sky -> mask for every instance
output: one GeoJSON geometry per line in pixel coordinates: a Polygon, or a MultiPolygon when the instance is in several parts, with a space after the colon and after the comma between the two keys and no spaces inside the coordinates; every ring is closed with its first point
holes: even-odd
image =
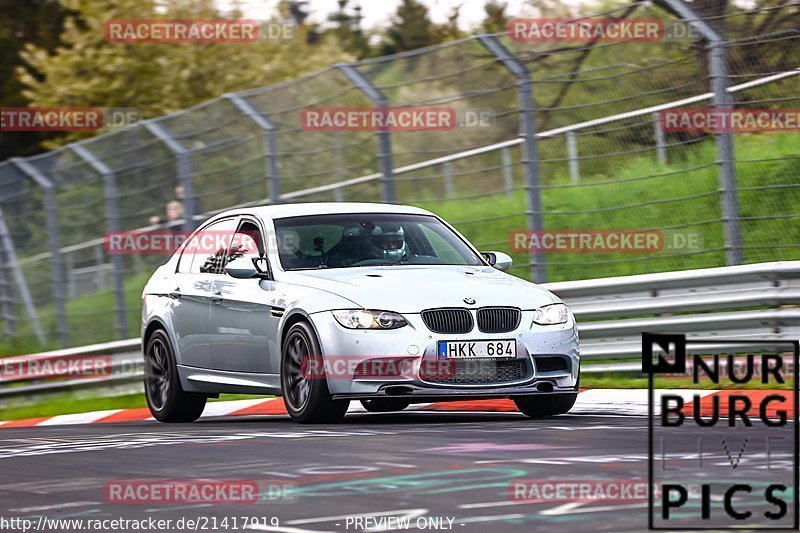
{"type": "MultiPolygon", "coordinates": [[[[485,13],[483,7],[486,0],[420,0],[429,7],[431,19],[436,23],[444,23],[454,7],[461,5],[460,27],[465,30],[471,30],[478,26],[483,19],[485,13]]],[[[357,3],[361,5],[364,19],[363,27],[367,29],[386,25],[391,16],[396,10],[400,0],[350,0],[351,7],[357,3]]],[[[258,19],[266,19],[273,12],[278,0],[240,0],[247,17],[258,19]]],[[[308,0],[311,21],[320,23],[326,21],[328,14],[338,11],[338,0],[308,0]]],[[[530,5],[527,0],[505,0],[508,5],[507,13],[512,16],[532,15],[530,5]]],[[[219,4],[223,9],[230,4],[231,0],[218,0],[219,4]]]]}

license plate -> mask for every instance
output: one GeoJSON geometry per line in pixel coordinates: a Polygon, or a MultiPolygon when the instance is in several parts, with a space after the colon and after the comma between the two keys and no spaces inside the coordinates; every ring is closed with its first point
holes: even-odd
{"type": "Polygon", "coordinates": [[[516,357],[516,340],[493,340],[489,341],[438,341],[438,357],[440,360],[445,359],[466,359],[489,358],[511,358],[516,357]]]}

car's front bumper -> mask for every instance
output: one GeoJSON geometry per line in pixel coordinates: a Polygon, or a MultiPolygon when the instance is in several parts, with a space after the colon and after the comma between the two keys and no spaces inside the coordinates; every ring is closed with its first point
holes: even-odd
{"type": "MultiPolygon", "coordinates": [[[[578,384],[580,356],[577,328],[572,318],[565,324],[550,326],[532,325],[533,311],[523,311],[519,327],[508,333],[492,334],[482,333],[477,330],[463,335],[439,334],[429,331],[418,314],[403,314],[410,325],[394,330],[349,330],[338,324],[330,312],[314,313],[311,317],[321,344],[329,388],[334,397],[352,399],[405,396],[414,401],[506,397],[520,395],[574,392],[578,384]],[[438,362],[437,341],[442,340],[501,340],[515,338],[517,347],[515,362],[526,365],[525,375],[496,381],[476,383],[450,382],[441,376],[434,381],[420,377],[422,365],[438,362]],[[360,376],[354,371],[362,361],[385,360],[409,360],[400,376],[360,376]],[[567,369],[546,372],[538,369],[538,357],[561,357],[567,361],[567,369]]],[[[493,360],[465,361],[463,363],[493,365],[493,360]]]]}

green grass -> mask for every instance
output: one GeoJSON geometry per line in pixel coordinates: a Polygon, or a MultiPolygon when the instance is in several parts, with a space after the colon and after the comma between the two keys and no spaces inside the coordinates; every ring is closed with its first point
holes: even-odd
{"type": "MultiPolygon", "coordinates": [[[[546,213],[545,226],[549,229],[597,230],[631,230],[658,229],[687,225],[686,229],[702,232],[703,246],[699,253],[677,253],[669,251],[639,255],[582,253],[547,254],[549,280],[558,281],[721,266],[725,263],[717,177],[715,145],[711,140],[677,152],[670,151],[671,165],[661,166],[651,156],[625,157],[625,164],[612,174],[583,175],[580,187],[572,187],[564,171],[543,172],[542,197],[546,213]],[[607,210],[615,206],[628,206],[622,209],[607,210]]],[[[797,156],[799,133],[736,135],[740,213],[743,218],[760,216],[794,214],[800,204],[800,187],[795,186],[800,175],[800,160],[797,156]],[[765,186],[784,187],[755,190],[751,188],[765,186]]],[[[403,187],[412,187],[413,196],[420,204],[450,221],[468,238],[482,248],[511,252],[515,262],[512,273],[529,279],[528,254],[509,250],[510,232],[526,228],[524,191],[451,201],[425,201],[441,196],[430,179],[397,181],[401,202],[409,193],[402,193],[403,187]]],[[[776,218],[761,220],[743,220],[742,225],[746,262],[800,259],[800,235],[795,218],[776,218]]],[[[68,302],[70,344],[75,346],[117,339],[113,293],[105,292],[77,298],[68,302]]],[[[43,346],[36,343],[29,324],[22,325],[16,338],[0,343],[0,355],[32,353],[55,348],[55,307],[51,304],[38,308],[49,343],[43,346]]],[[[139,332],[141,291],[150,273],[127,276],[124,285],[128,323],[128,336],[136,336],[139,332]]],[[[474,195],[483,190],[497,190],[498,170],[479,177],[482,181],[456,180],[455,195],[474,195]]],[[[518,164],[515,168],[517,185],[522,181],[518,164]]],[[[469,160],[453,165],[465,165],[475,164],[469,160]]]]}
{"type": "Polygon", "coordinates": [[[129,409],[146,407],[144,396],[140,394],[103,398],[80,398],[67,394],[39,403],[21,406],[0,408],[0,420],[6,421],[40,417],[49,417],[64,414],[68,414],[116,409],[129,409]]]}
{"type": "MultiPolygon", "coordinates": [[[[75,346],[104,342],[117,339],[116,330],[115,298],[113,292],[100,292],[69,300],[66,305],[70,345],[75,346]]],[[[15,338],[0,344],[0,357],[40,352],[59,348],[56,342],[56,330],[55,307],[52,303],[37,309],[48,343],[42,346],[35,340],[31,324],[27,321],[15,338]]],[[[138,337],[141,321],[141,291],[152,273],[147,272],[128,277],[124,283],[128,337],[138,337]]]]}
{"type": "MultiPolygon", "coordinates": [[[[717,177],[715,144],[706,142],[686,152],[684,160],[662,167],[649,156],[631,159],[612,176],[598,175],[583,177],[581,188],[569,186],[569,177],[559,174],[543,182],[542,197],[546,229],[599,230],[655,230],[685,225],[685,230],[701,232],[703,244],[698,253],[688,254],[681,250],[639,254],[551,253],[546,256],[549,281],[559,281],[724,266],[723,235],[717,177]],[[630,206],[623,209],[606,210],[614,206],[630,206]]],[[[800,160],[797,156],[800,134],[737,136],[737,158],[742,161],[786,157],[782,160],[738,163],[736,169],[738,186],[743,189],[768,186],[782,186],[786,188],[739,191],[740,217],[795,214],[800,200],[800,187],[796,187],[800,169],[800,160]]],[[[528,254],[509,250],[509,237],[512,231],[526,229],[524,190],[512,194],[421,204],[452,223],[471,241],[481,248],[511,252],[516,266],[511,272],[522,277],[529,277],[528,254]],[[485,221],[481,219],[513,214],[517,216],[485,221]]],[[[744,221],[741,226],[745,247],[745,261],[749,263],[800,258],[800,231],[794,218],[744,221]]]]}

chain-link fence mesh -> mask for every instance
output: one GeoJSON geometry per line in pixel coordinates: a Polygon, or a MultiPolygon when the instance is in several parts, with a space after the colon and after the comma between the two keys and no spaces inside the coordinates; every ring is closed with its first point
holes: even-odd
{"type": "Polygon", "coordinates": [[[665,130],[661,112],[711,107],[720,101],[719,67],[728,72],[726,93],[736,108],[791,110],[800,106],[800,13],[796,4],[685,21],[652,3],[639,2],[596,15],[603,18],[650,18],[672,28],[693,28],[656,41],[526,42],[508,34],[478,36],[404,54],[339,65],[288,82],[218,98],[203,105],[34,157],[0,163],[0,310],[7,353],[104,341],[137,334],[141,288],[164,255],[111,255],[103,239],[107,231],[194,226],[214,213],[236,206],[285,202],[386,200],[425,207],[446,219],[481,249],[504,251],[514,258],[513,274],[538,281],[557,281],[800,258],[797,220],[800,180],[800,131],[732,132],[732,155],[725,152],[722,133],[665,130]],[[303,126],[303,111],[322,108],[372,108],[377,106],[451,109],[458,125],[455,129],[408,131],[315,131],[303,126]],[[544,232],[648,232],[661,232],[658,249],[574,249],[532,250],[532,236],[544,232]],[[703,26],[721,35],[723,56],[715,55],[703,26]]]}

